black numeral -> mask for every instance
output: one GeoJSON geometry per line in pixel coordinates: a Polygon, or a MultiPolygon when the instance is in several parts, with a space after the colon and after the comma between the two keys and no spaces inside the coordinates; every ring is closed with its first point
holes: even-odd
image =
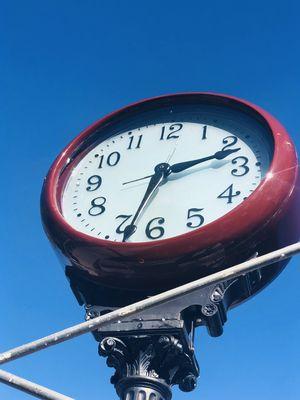
{"type": "MultiPolygon", "coordinates": [[[[117,165],[120,160],[120,158],[121,156],[119,152],[112,152],[107,158],[106,160],[106,164],[109,166],[113,166],[117,165]]],[[[101,155],[98,168],[102,168],[104,160],[104,155],[101,155]]]]}
{"type": "Polygon", "coordinates": [[[135,137],[134,136],[130,136],[129,139],[129,145],[127,149],[129,150],[133,148],[135,149],[139,149],[141,144],[142,138],[143,135],[139,135],[134,147],[133,145],[135,141],[135,137]]]}
{"type": "Polygon", "coordinates": [[[228,136],[223,139],[223,144],[225,144],[225,145],[222,149],[221,151],[223,151],[230,147],[234,146],[237,143],[238,139],[237,137],[233,136],[228,136]]]}
{"type": "Polygon", "coordinates": [[[203,211],[203,208],[192,208],[188,210],[187,219],[191,219],[194,218],[194,225],[192,221],[188,222],[187,222],[186,226],[190,228],[197,228],[201,226],[204,222],[204,217],[199,212],[203,211]]]}
{"type": "Polygon", "coordinates": [[[151,227],[151,224],[155,221],[157,221],[158,224],[161,225],[165,222],[165,219],[162,217],[156,217],[149,221],[149,223],[147,224],[145,232],[147,237],[150,239],[157,239],[161,238],[164,234],[164,228],[160,226],[155,226],[151,227]]]}
{"type": "Polygon", "coordinates": [[[233,159],[232,160],[232,164],[238,164],[239,161],[243,162],[240,164],[242,165],[237,165],[237,168],[234,168],[231,172],[232,175],[235,176],[242,176],[246,175],[249,171],[249,167],[247,166],[248,162],[249,161],[247,157],[241,156],[240,156],[233,159]]]}
{"type": "Polygon", "coordinates": [[[202,140],[208,139],[207,138],[207,126],[204,126],[202,132],[202,140]]]}
{"type": "Polygon", "coordinates": [[[91,207],[88,212],[90,216],[97,216],[102,214],[105,210],[104,204],[106,203],[106,198],[104,197],[97,197],[91,201],[91,207]]]}
{"type": "Polygon", "coordinates": [[[127,220],[133,216],[131,215],[119,215],[115,218],[118,219],[122,219],[120,218],[124,219],[118,227],[117,226],[116,233],[120,234],[124,233],[125,226],[123,229],[123,225],[127,222],[125,221],[129,221],[127,220]]]}
{"type": "Polygon", "coordinates": [[[92,175],[92,176],[88,178],[87,182],[89,186],[86,187],[86,190],[89,191],[94,191],[98,189],[101,186],[102,182],[102,178],[98,175],[92,175]]]}
{"type": "Polygon", "coordinates": [[[169,132],[171,132],[167,134],[166,140],[179,138],[179,135],[175,135],[175,133],[181,130],[184,124],[178,123],[170,125],[167,129],[164,125],[162,128],[160,139],[160,140],[164,140],[165,138],[165,131],[169,132]]]}
{"type": "Polygon", "coordinates": [[[218,196],[218,198],[222,198],[227,199],[227,204],[232,203],[232,198],[237,196],[240,195],[241,192],[240,191],[236,191],[234,195],[233,190],[233,184],[231,184],[227,189],[218,196]]]}

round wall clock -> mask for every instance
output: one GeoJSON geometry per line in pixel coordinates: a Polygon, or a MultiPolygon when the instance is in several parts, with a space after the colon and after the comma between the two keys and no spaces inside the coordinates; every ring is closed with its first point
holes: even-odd
{"type": "MultiPolygon", "coordinates": [[[[235,264],[257,254],[262,254],[298,240],[299,223],[296,213],[298,167],[294,145],[282,125],[264,110],[245,101],[228,96],[208,93],[184,93],[158,97],[136,103],[106,116],[89,127],[65,148],[55,161],[45,181],[41,203],[43,220],[46,232],[63,258],[67,274],[75,290],[87,302],[87,292],[101,293],[126,290],[135,293],[137,297],[170,288],[235,264]]],[[[281,262],[263,272],[263,278],[252,294],[265,285],[278,274],[284,266],[281,262]]]]}

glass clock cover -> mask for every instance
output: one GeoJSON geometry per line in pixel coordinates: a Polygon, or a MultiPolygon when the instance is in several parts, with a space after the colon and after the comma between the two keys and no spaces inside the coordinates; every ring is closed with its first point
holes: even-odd
{"type": "Polygon", "coordinates": [[[116,126],[104,129],[84,153],[80,161],[75,162],[64,188],[62,198],[62,213],[65,219],[73,228],[90,236],[113,241],[144,242],[174,237],[200,228],[218,219],[239,205],[252,194],[264,178],[269,168],[273,155],[273,144],[271,135],[267,128],[255,119],[241,111],[222,106],[200,104],[200,105],[178,105],[145,112],[135,117],[124,119],[116,126]],[[139,208],[155,171],[155,167],[166,163],[168,171],[138,213],[139,208]],[[129,229],[133,223],[135,229],[129,229]],[[126,236],[126,228],[130,234],[126,236]]]}

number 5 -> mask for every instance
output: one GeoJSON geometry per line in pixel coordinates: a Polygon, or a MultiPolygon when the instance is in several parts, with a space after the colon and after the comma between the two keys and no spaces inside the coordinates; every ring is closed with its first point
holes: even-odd
{"type": "Polygon", "coordinates": [[[197,212],[200,212],[205,209],[202,208],[192,208],[188,210],[187,219],[190,219],[195,218],[195,222],[197,217],[198,221],[198,224],[197,222],[194,226],[192,222],[187,222],[186,226],[190,228],[197,228],[201,226],[204,222],[204,216],[197,212]]]}

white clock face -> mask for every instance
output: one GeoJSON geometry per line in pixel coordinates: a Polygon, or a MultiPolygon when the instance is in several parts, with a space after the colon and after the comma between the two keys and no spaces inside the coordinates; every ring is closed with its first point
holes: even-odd
{"type": "Polygon", "coordinates": [[[243,113],[222,107],[206,106],[199,106],[191,111],[169,109],[155,117],[155,113],[134,121],[130,129],[130,120],[123,129],[112,130],[110,137],[100,142],[101,136],[97,142],[74,167],[64,188],[62,199],[62,213],[66,221],[76,230],[94,237],[113,241],[144,242],[169,238],[198,229],[218,219],[236,207],[252,194],[266,174],[272,159],[272,143],[269,132],[259,122],[243,113]],[[168,163],[168,173],[161,177],[160,182],[154,182],[154,167],[162,163],[168,163]],[[157,186],[148,197],[144,198],[150,182],[157,186]],[[176,164],[196,160],[194,164],[176,164]]]}

